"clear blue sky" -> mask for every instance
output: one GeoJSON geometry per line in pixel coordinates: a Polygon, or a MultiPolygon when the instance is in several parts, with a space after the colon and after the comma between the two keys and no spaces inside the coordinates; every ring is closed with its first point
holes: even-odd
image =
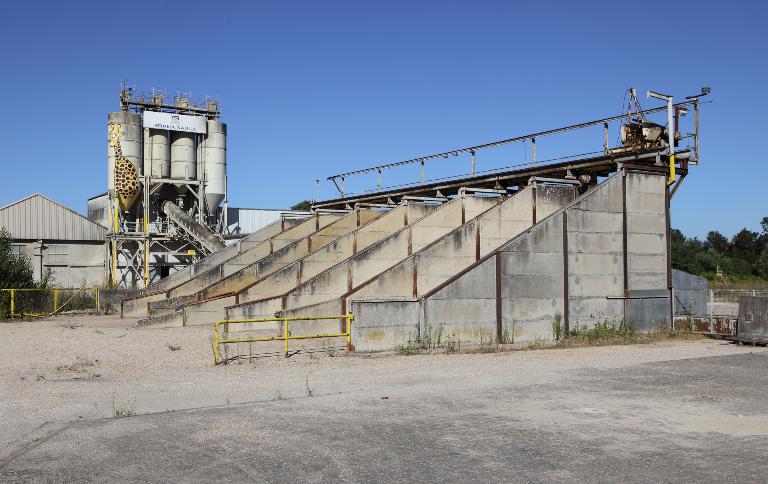
{"type": "MultiPolygon", "coordinates": [[[[333,2],[190,2],[5,2],[0,5],[0,86],[3,114],[0,118],[0,206],[39,191],[83,213],[87,198],[106,189],[106,114],[116,108],[120,81],[127,78],[140,89],[158,88],[219,96],[229,131],[229,189],[231,206],[284,207],[315,195],[315,178],[323,179],[320,199],[334,195],[325,176],[379,162],[388,162],[618,114],[626,88],[653,89],[682,97],[710,85],[713,91],[702,111],[702,166],[693,169],[673,201],[673,226],[698,237],[715,227],[729,236],[743,227],[758,230],[760,218],[767,215],[765,154],[768,63],[767,9],[762,2],[475,2],[333,2]]],[[[480,169],[525,161],[530,148],[519,144],[497,154],[479,154],[480,169]]],[[[465,160],[448,159],[429,169],[428,176],[466,169],[465,160]]],[[[552,155],[569,151],[567,146],[552,150],[552,155]]],[[[642,96],[644,107],[658,105],[642,96]]]]}

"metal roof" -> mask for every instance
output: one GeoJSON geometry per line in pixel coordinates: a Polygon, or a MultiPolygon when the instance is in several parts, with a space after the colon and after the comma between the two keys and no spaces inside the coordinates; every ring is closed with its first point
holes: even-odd
{"type": "Polygon", "coordinates": [[[101,225],[91,221],[78,213],[48,198],[41,194],[37,193],[0,208],[0,227],[6,228],[15,240],[53,240],[104,241],[108,230],[101,225]]]}

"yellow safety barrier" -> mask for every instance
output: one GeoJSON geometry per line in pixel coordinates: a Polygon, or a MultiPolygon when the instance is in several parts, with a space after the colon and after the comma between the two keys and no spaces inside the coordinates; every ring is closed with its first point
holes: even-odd
{"type": "Polygon", "coordinates": [[[0,294],[5,293],[10,295],[9,312],[11,317],[22,317],[26,316],[43,317],[58,313],[63,310],[82,309],[93,309],[99,314],[99,287],[92,288],[22,288],[0,289],[0,294]]]}
{"type": "Polygon", "coordinates": [[[283,352],[285,357],[289,357],[289,341],[291,340],[346,337],[347,343],[347,351],[352,351],[351,340],[351,327],[354,316],[350,314],[343,315],[282,318],[265,318],[234,320],[221,320],[216,322],[214,326],[214,350],[215,364],[217,365],[221,362],[220,351],[219,349],[221,345],[233,343],[267,342],[270,341],[283,341],[283,352]],[[252,338],[222,339],[220,335],[220,327],[224,325],[226,330],[229,324],[254,323],[264,323],[267,322],[282,322],[283,335],[281,336],[252,338]],[[332,333],[292,336],[289,329],[289,321],[296,321],[331,320],[333,319],[342,319],[346,320],[345,327],[346,331],[337,333],[332,333]]]}

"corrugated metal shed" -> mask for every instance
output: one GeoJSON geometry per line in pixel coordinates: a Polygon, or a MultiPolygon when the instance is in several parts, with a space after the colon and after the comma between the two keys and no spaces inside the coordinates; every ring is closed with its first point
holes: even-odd
{"type": "Polygon", "coordinates": [[[300,212],[284,209],[238,208],[229,207],[227,214],[229,233],[246,234],[252,233],[269,224],[279,220],[282,214],[302,214],[306,212],[300,212]]]}
{"type": "Polygon", "coordinates": [[[15,240],[57,240],[80,241],[104,241],[107,233],[107,228],[91,221],[72,210],[40,194],[35,194],[0,208],[0,227],[5,227],[15,240]]]}

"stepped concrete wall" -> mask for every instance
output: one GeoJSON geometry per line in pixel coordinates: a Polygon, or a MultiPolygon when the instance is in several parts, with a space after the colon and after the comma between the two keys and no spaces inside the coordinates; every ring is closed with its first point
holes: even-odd
{"type": "Polygon", "coordinates": [[[228,318],[239,318],[262,317],[290,307],[288,303],[302,306],[330,300],[339,297],[352,288],[374,277],[405,258],[464,223],[469,218],[473,218],[497,205],[501,200],[497,198],[463,197],[447,202],[421,219],[361,251],[349,258],[297,286],[295,284],[295,273],[284,274],[279,272],[240,295],[254,300],[227,309],[228,318]],[[274,287],[283,284],[291,285],[289,292],[278,297],[268,296],[258,298],[274,287]]]}
{"type": "Polygon", "coordinates": [[[333,224],[341,222],[346,227],[354,220],[354,216],[333,214],[319,214],[289,230],[283,232],[228,260],[204,273],[200,274],[185,284],[172,289],[168,293],[168,297],[175,297],[189,295],[206,288],[240,269],[253,263],[285,247],[303,241],[315,233],[333,224]]]}
{"type": "Polygon", "coordinates": [[[205,272],[279,234],[294,227],[307,219],[292,219],[280,220],[268,225],[228,246],[189,266],[159,281],[123,300],[121,307],[121,317],[143,317],[149,314],[148,303],[166,299],[168,290],[183,284],[200,274],[205,272]]]}
{"type": "Polygon", "coordinates": [[[325,248],[339,239],[352,240],[348,235],[356,232],[359,228],[364,227],[389,214],[385,211],[364,209],[350,213],[333,223],[304,238],[277,250],[272,253],[201,290],[199,294],[199,300],[240,291],[255,283],[268,274],[272,273],[312,253],[326,254],[325,248]]]}
{"type": "MultiPolygon", "coordinates": [[[[412,203],[407,205],[397,207],[389,212],[366,210],[360,211],[359,222],[366,222],[357,229],[344,233],[335,227],[335,235],[341,235],[301,258],[291,261],[287,258],[292,254],[274,253],[212,287],[201,292],[202,301],[188,303],[182,307],[184,325],[207,324],[213,318],[221,319],[224,315],[222,308],[245,300],[248,286],[269,281],[265,288],[271,295],[275,296],[300,284],[304,278],[310,278],[319,272],[350,256],[407,225],[422,218],[434,210],[437,206],[418,203],[412,203]],[[216,286],[223,286],[226,281],[225,292],[216,286]],[[280,276],[280,274],[290,274],[290,276],[280,276]],[[219,292],[209,291],[218,288],[219,292]],[[282,285],[275,281],[282,281],[282,285]]],[[[322,234],[325,238],[337,224],[333,224],[322,234]]],[[[317,248],[318,241],[310,245],[317,248]]],[[[274,310],[266,315],[272,315],[274,310]]]]}
{"type": "MultiPolygon", "coordinates": [[[[289,224],[288,228],[258,242],[254,241],[245,244],[245,252],[239,252],[231,257],[226,257],[233,253],[225,248],[220,252],[227,251],[206,264],[207,270],[202,269],[196,270],[194,276],[164,292],[160,292],[124,301],[122,305],[123,316],[140,317],[146,317],[151,316],[153,310],[159,313],[167,312],[168,308],[172,308],[181,301],[180,297],[189,295],[200,289],[208,286],[213,279],[218,280],[222,273],[224,264],[229,261],[269,254],[275,245],[281,246],[303,237],[316,230],[318,226],[326,225],[338,219],[340,215],[332,214],[323,214],[314,216],[294,224],[289,224]],[[163,304],[162,302],[169,298],[174,300],[163,304]],[[151,307],[152,303],[156,307],[151,307]]],[[[276,229],[275,224],[270,224],[268,233],[276,229]]]]}
{"type": "Polygon", "coordinates": [[[348,295],[348,299],[418,298],[434,288],[534,224],[537,217],[545,217],[573,200],[576,194],[574,187],[539,186],[526,188],[482,215],[419,251],[379,276],[371,283],[348,295]]]}
{"type": "Polygon", "coordinates": [[[666,185],[664,175],[632,173],[617,174],[479,261],[432,292],[417,300],[354,300],[349,303],[355,317],[353,343],[359,352],[391,349],[408,341],[452,338],[468,345],[491,341],[514,342],[553,339],[553,324],[559,320],[563,331],[589,328],[600,322],[619,323],[626,320],[641,332],[669,326],[669,311],[666,185]]]}

